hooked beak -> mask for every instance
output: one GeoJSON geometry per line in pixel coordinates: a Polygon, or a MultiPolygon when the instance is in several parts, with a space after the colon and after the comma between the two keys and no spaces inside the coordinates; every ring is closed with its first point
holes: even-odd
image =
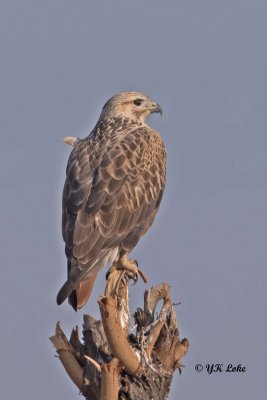
{"type": "Polygon", "coordinates": [[[162,116],[162,109],[160,105],[156,103],[152,103],[151,106],[150,111],[151,109],[151,113],[160,113],[162,116]]]}

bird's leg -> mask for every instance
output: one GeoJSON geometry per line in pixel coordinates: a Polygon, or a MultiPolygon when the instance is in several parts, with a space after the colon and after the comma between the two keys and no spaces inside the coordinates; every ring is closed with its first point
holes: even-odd
{"type": "Polygon", "coordinates": [[[138,280],[138,276],[139,272],[138,265],[137,261],[133,259],[128,259],[127,257],[127,253],[124,253],[119,259],[117,263],[116,264],[116,268],[119,269],[125,270],[128,275],[136,282],[138,280]]]}
{"type": "Polygon", "coordinates": [[[112,270],[116,269],[120,270],[124,270],[128,277],[132,279],[136,282],[138,281],[138,276],[140,275],[146,284],[147,280],[147,279],[145,275],[138,267],[138,263],[136,260],[127,258],[128,253],[124,252],[120,254],[119,258],[115,261],[110,269],[109,268],[108,275],[112,270]]]}

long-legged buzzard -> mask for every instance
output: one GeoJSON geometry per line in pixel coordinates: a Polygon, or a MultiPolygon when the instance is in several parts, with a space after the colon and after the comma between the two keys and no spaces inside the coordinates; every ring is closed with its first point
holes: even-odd
{"type": "Polygon", "coordinates": [[[68,279],[59,291],[56,302],[60,304],[68,297],[70,303],[75,310],[82,307],[87,301],[91,293],[94,282],[101,267],[114,261],[124,269],[136,269],[135,261],[127,258],[128,254],[134,247],[152,224],[159,207],[164,190],[166,175],[166,153],[160,134],[146,124],[146,118],[152,113],[161,112],[161,107],[145,95],[137,92],[122,92],[112,97],[104,106],[99,119],[94,129],[86,138],[76,141],[68,161],[65,184],[63,194],[63,209],[62,226],[68,269],[68,279]]]}

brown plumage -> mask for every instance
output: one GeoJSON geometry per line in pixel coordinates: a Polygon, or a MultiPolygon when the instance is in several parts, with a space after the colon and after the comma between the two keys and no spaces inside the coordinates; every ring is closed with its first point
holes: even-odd
{"type": "Polygon", "coordinates": [[[166,173],[166,154],[163,142],[158,132],[149,127],[145,122],[148,115],[154,112],[161,112],[160,106],[143,94],[134,92],[123,92],[112,97],[104,106],[96,126],[89,136],[75,142],[67,164],[66,179],[63,194],[63,205],[62,228],[66,254],[68,261],[68,279],[59,291],[56,302],[60,304],[68,297],[71,305],[76,310],[86,303],[91,293],[96,276],[103,265],[125,258],[152,224],[159,207],[165,185],[166,173]]]}

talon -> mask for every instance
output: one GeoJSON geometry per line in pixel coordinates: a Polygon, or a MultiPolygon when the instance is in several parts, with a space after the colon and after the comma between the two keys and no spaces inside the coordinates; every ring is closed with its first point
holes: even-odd
{"type": "Polygon", "coordinates": [[[145,275],[141,269],[139,269],[139,265],[137,260],[131,259],[127,259],[127,255],[123,254],[113,265],[109,270],[106,275],[106,279],[108,278],[110,273],[111,273],[112,269],[116,268],[118,269],[125,270],[125,272],[128,277],[128,278],[133,280],[135,285],[138,281],[139,277],[139,274],[145,283],[147,283],[147,279],[145,275]]]}
{"type": "Polygon", "coordinates": [[[106,278],[107,281],[111,272],[110,269],[109,269],[106,274],[105,278],[106,278]]]}
{"type": "Polygon", "coordinates": [[[134,286],[138,281],[139,277],[138,278],[138,273],[136,273],[132,276],[134,277],[132,278],[134,282],[134,286]]]}

